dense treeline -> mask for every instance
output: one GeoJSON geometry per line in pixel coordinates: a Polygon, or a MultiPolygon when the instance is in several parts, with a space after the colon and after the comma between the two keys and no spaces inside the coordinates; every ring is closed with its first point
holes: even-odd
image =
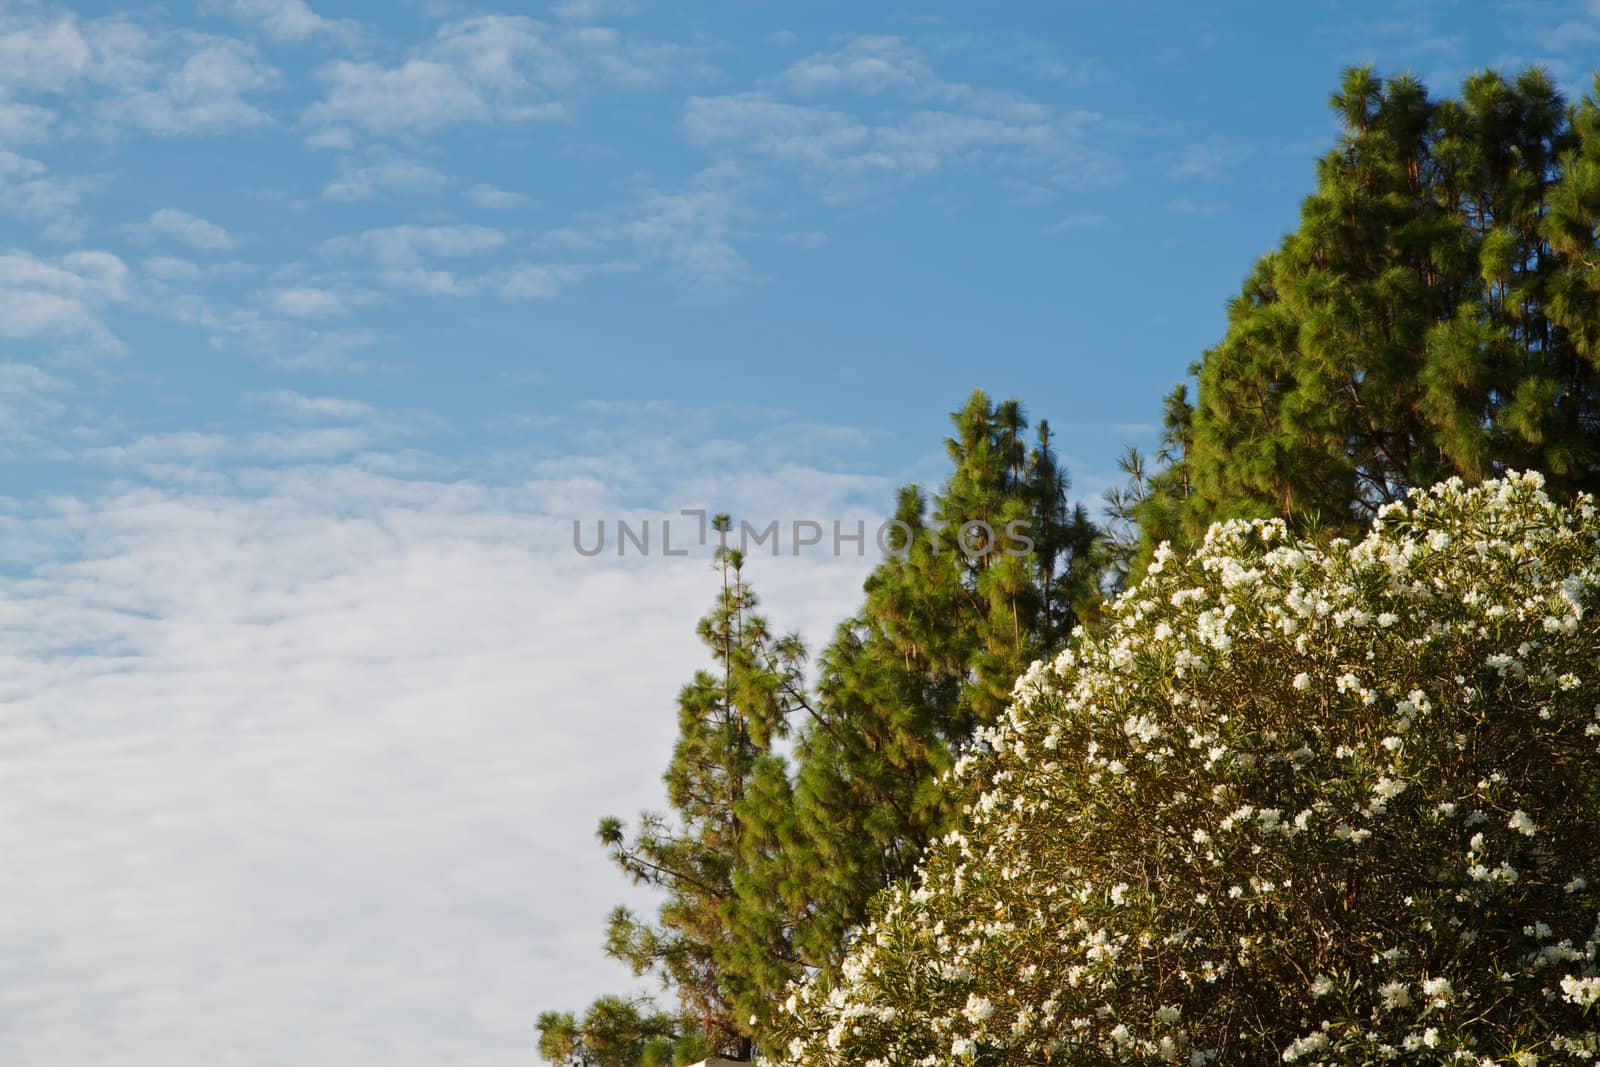
{"type": "Polygon", "coordinates": [[[1600,751],[1594,701],[1600,685],[1600,523],[1591,497],[1558,506],[1532,471],[1467,486],[1454,479],[1387,506],[1361,541],[1295,536],[1281,519],[1218,522],[1193,554],[1158,553],[1138,583],[1107,607],[1107,622],[1024,674],[1009,712],[955,772],[975,795],[955,829],[929,846],[916,876],[885,893],[838,973],[799,984],[791,1007],[764,1032],[771,1067],[1240,1065],[1552,1067],[1600,1061],[1600,751]]]}
{"type": "MultiPolygon", "coordinates": [[[[953,471],[936,497],[910,485],[898,494],[895,551],[867,578],[864,602],[820,656],[817,686],[808,689],[800,640],[772,633],[744,576],[741,551],[718,550],[721,584],[716,606],[699,624],[716,669],[698,674],[679,696],[680,738],[665,777],[673,816],[642,815],[631,837],[619,819],[603,819],[598,835],[624,873],[663,892],[665,902],[653,923],[618,908],[611,918],[605,949],[640,974],[657,973],[678,999],[675,1013],[608,996],[581,1017],[549,1012],[540,1018],[541,1052],[554,1063],[606,1066],[694,1062],[710,1051],[743,1058],[795,978],[836,968],[876,894],[909,874],[925,846],[949,825],[959,803],[938,782],[976,730],[997,720],[1016,677],[1030,662],[1058,647],[1077,623],[1080,606],[1096,599],[1095,529],[1083,507],[1069,502],[1067,477],[1055,458],[1045,422],[1029,445],[1028,424],[1017,401],[995,404],[979,391],[953,418],[955,434],[945,442],[953,471]],[[963,526],[977,520],[997,532],[1025,522],[1031,549],[1019,555],[963,542],[963,526]],[[793,730],[793,762],[773,750],[793,730]]],[[[715,517],[717,530],[732,528],[726,515],[715,517]]]]}
{"type": "Polygon", "coordinates": [[[1600,91],[1570,106],[1542,72],[1472,75],[1456,99],[1432,100],[1419,82],[1350,69],[1331,100],[1344,132],[1321,162],[1297,229],[1258,262],[1230,307],[1227,333],[1165,401],[1163,440],[1155,457],[1127,454],[1128,486],[1111,494],[1104,531],[1071,501],[1044,422],[1030,444],[1022,405],[976,394],[952,417],[951,474],[935,496],[908,485],[894,511],[911,537],[867,579],[863,604],[820,653],[817,685],[807,686],[807,650],[761,618],[738,551],[720,552],[718,601],[699,627],[715,667],[697,674],[679,696],[680,737],[665,778],[672,814],[601,822],[600,839],[626,875],[662,890],[664,905],[652,921],[618,909],[605,948],[640,974],[657,974],[674,1000],[667,1008],[603,997],[582,1016],[549,1011],[539,1019],[541,1053],[552,1063],[609,1067],[692,1062],[712,1052],[748,1059],[797,978],[836,971],[879,892],[908,876],[927,845],[950,828],[965,799],[940,778],[981,729],[996,723],[1027,664],[1060,649],[1078,624],[1094,625],[1103,593],[1141,574],[1162,540],[1185,554],[1215,519],[1279,516],[1304,534],[1353,533],[1411,488],[1457,474],[1472,482],[1518,467],[1544,470],[1554,495],[1600,487],[1600,91]],[[968,552],[960,524],[1028,522],[1034,548],[1024,555],[968,552]]]}
{"type": "Polygon", "coordinates": [[[1137,544],[1123,556],[1136,570],[1162,540],[1188,545],[1219,518],[1280,515],[1300,526],[1348,533],[1364,527],[1381,505],[1403,498],[1406,489],[1456,475],[1475,481],[1507,469],[1541,469],[1557,495],[1600,484],[1600,268],[1595,235],[1600,213],[1600,91],[1569,107],[1544,72],[1532,68],[1511,81],[1492,71],[1470,76],[1457,99],[1433,100],[1413,77],[1380,80],[1368,67],[1348,70],[1330,103],[1344,131],[1317,168],[1317,189],[1303,204],[1299,228],[1259,261],[1228,308],[1228,333],[1195,365],[1197,396],[1180,387],[1168,400],[1162,462],[1152,471],[1137,454],[1125,461],[1133,482],[1116,502],[1137,527],[1137,544]]]}

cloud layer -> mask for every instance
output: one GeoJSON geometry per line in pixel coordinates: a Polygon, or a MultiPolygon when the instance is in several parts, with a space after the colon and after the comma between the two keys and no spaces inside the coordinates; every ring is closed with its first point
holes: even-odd
{"type": "MultiPolygon", "coordinates": [[[[584,559],[571,550],[571,517],[616,520],[625,503],[570,461],[507,483],[397,473],[367,446],[382,438],[367,404],[277,391],[260,397],[263,407],[306,428],[289,436],[192,435],[130,442],[102,460],[146,475],[146,485],[3,506],[6,551],[0,572],[0,675],[8,712],[0,726],[0,762],[21,816],[0,822],[0,1014],[7,1018],[0,1054],[9,1063],[440,1063],[525,1063],[536,1010],[574,1006],[574,990],[629,987],[627,976],[598,953],[605,910],[630,896],[589,836],[596,817],[660,804],[659,774],[675,728],[674,693],[702,657],[692,627],[713,592],[708,558],[584,559]],[[304,463],[295,449],[340,430],[324,462],[304,463]]],[[[820,638],[855,599],[864,562],[762,557],[751,568],[779,623],[820,638]]],[[[790,510],[835,515],[862,485],[858,478],[797,470],[753,471],[742,500],[757,515],[781,476],[790,510]]],[[[46,403],[57,383],[35,374],[0,377],[0,408],[46,403]]],[[[628,456],[596,457],[595,469],[628,470],[628,456]]],[[[686,519],[673,536],[692,545],[694,524],[686,519]]]]}

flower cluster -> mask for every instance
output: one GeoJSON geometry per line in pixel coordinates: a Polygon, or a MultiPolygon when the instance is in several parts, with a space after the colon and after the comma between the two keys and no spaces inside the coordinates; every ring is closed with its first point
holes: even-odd
{"type": "Polygon", "coordinates": [[[1514,474],[1470,489],[1453,480],[1384,509],[1363,541],[1302,542],[1277,521],[1219,523],[1188,561],[1159,551],[1147,577],[1111,606],[1111,624],[1019,679],[1011,712],[958,763],[947,786],[973,796],[961,824],[927,852],[917,881],[885,892],[838,978],[799,985],[782,1016],[776,1052],[794,1065],[1375,1063],[1547,1064],[1600,1062],[1600,608],[1600,526],[1591,500],[1552,504],[1536,474],[1514,474]]]}

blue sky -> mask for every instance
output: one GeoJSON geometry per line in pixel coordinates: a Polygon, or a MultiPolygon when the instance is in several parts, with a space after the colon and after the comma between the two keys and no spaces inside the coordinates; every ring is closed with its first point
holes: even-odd
{"type": "MultiPolygon", "coordinates": [[[[711,506],[760,520],[875,515],[901,481],[939,479],[946,415],[979,385],[1050,420],[1081,495],[1095,503],[1126,444],[1150,445],[1161,397],[1222,330],[1224,300],[1294,218],[1334,128],[1324,103],[1347,63],[1414,71],[1443,93],[1474,68],[1544,63],[1575,94],[1600,50],[1600,3],[685,5],[599,0],[500,8],[465,3],[208,0],[149,6],[0,1],[0,778],[11,801],[0,835],[0,1059],[13,1064],[530,1063],[532,1018],[628,982],[598,951],[604,913],[628,895],[590,840],[596,816],[658,803],[677,687],[698,663],[691,626],[711,594],[705,559],[581,560],[570,551],[570,522],[711,506]]],[[[752,565],[775,624],[819,640],[853,604],[869,559],[815,556],[752,565]]]]}

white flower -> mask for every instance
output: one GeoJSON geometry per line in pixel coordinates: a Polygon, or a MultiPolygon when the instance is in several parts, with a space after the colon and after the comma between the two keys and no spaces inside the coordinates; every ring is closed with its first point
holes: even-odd
{"type": "Polygon", "coordinates": [[[1382,1000],[1382,1010],[1391,1011],[1405,1008],[1410,1006],[1412,1002],[1408,987],[1405,983],[1398,981],[1392,981],[1381,986],[1378,991],[1382,1000]]]}
{"type": "Polygon", "coordinates": [[[1581,978],[1567,976],[1560,982],[1564,999],[1581,1007],[1588,1007],[1600,1002],[1600,977],[1581,978]]]}
{"type": "Polygon", "coordinates": [[[1282,1060],[1287,1063],[1291,1063],[1320,1051],[1328,1047],[1329,1040],[1325,1033],[1319,1031],[1296,1040],[1282,1052],[1282,1060]]]}
{"type": "Polygon", "coordinates": [[[1225,1020],[1130,990],[1219,991],[1246,971],[1266,994],[1262,1020],[1281,1034],[1280,1059],[1297,1067],[1329,1062],[1541,1067],[1600,1058],[1600,939],[1586,857],[1543,843],[1565,824],[1548,805],[1589,802],[1542,791],[1600,763],[1586,726],[1600,737],[1600,627],[1592,626],[1600,584],[1600,514],[1589,499],[1570,509],[1533,496],[1532,482],[1516,475],[1477,488],[1458,483],[1390,507],[1365,541],[1298,542],[1281,524],[1219,523],[1188,559],[1168,550],[1143,584],[1117,598],[1101,631],[1085,632],[1013,690],[1011,707],[957,756],[964,773],[951,795],[973,798],[956,834],[935,839],[911,884],[891,889],[875,920],[853,938],[839,982],[807,984],[786,1020],[806,1033],[785,1064],[958,1065],[984,1055],[1042,1064],[1092,1056],[1111,1062],[1222,1067],[1231,1038],[1225,1020]],[[1357,860],[1389,870],[1385,893],[1363,893],[1341,936],[1370,947],[1371,973],[1281,971],[1272,953],[1314,935],[1302,919],[1343,865],[1357,860]],[[1557,766],[1501,757],[1576,738],[1557,766]],[[1172,842],[1155,896],[1130,879],[1172,842]],[[1452,952],[1488,963],[1455,991],[1452,952]],[[1481,1034],[1509,1035],[1481,1045],[1455,1033],[1469,1017],[1481,1034]],[[1298,1017],[1309,999],[1338,1020],[1298,1017]]]}
{"type": "Polygon", "coordinates": [[[966,1005],[963,1009],[963,1013],[968,1020],[975,1024],[981,1024],[991,1017],[994,1009],[991,1001],[974,993],[969,995],[966,1005]]]}
{"type": "Polygon", "coordinates": [[[1391,778],[1387,776],[1380,776],[1373,788],[1374,795],[1383,800],[1388,800],[1398,796],[1407,789],[1408,784],[1405,780],[1391,778]]]}

